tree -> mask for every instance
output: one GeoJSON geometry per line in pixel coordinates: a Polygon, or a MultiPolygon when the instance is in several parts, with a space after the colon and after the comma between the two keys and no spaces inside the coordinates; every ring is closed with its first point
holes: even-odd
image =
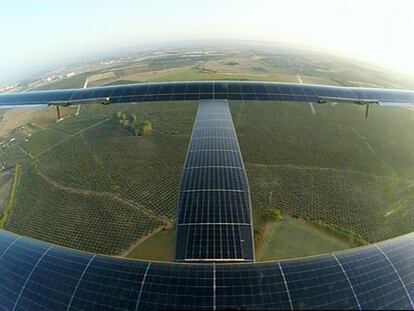
{"type": "Polygon", "coordinates": [[[281,220],[283,218],[282,213],[280,210],[275,208],[270,210],[266,213],[265,218],[269,221],[277,222],[281,220]]]}
{"type": "Polygon", "coordinates": [[[120,119],[124,121],[127,121],[127,114],[124,112],[123,111],[120,115],[120,119]]]}
{"type": "Polygon", "coordinates": [[[128,121],[123,119],[120,119],[120,124],[121,128],[126,128],[128,125],[128,121]]]}
{"type": "Polygon", "coordinates": [[[137,117],[136,113],[132,113],[131,118],[131,122],[135,127],[137,124],[137,117]]]}
{"type": "Polygon", "coordinates": [[[147,119],[144,123],[143,127],[143,131],[144,135],[148,135],[151,134],[152,130],[153,130],[152,125],[152,123],[148,120],[147,119]]]}

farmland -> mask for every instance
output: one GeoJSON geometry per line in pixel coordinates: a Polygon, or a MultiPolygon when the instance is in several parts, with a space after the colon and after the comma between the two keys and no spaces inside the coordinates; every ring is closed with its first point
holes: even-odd
{"type": "Polygon", "coordinates": [[[270,229],[270,233],[265,243],[262,247],[256,254],[256,261],[267,261],[277,259],[285,259],[316,255],[347,249],[355,246],[332,237],[308,225],[305,221],[288,217],[285,217],[282,221],[272,224],[270,229]]]}
{"type": "MultiPolygon", "coordinates": [[[[59,132],[61,144],[51,148],[57,143],[41,130],[33,134],[33,141],[42,140],[36,151],[31,150],[34,156],[23,161],[21,180],[17,190],[16,203],[7,226],[11,231],[74,248],[116,255],[123,254],[133,243],[163,227],[168,228],[174,222],[181,171],[197,105],[189,102],[176,103],[149,103],[137,105],[87,106],[79,118],[71,117],[48,128],[52,133],[59,132]],[[151,119],[155,132],[148,136],[134,136],[120,126],[116,115],[119,111],[137,115],[140,122],[151,119]],[[41,193],[47,189],[47,196],[41,193]]],[[[394,110],[386,112],[374,108],[369,119],[365,121],[359,107],[338,105],[334,107],[317,106],[315,116],[307,105],[297,104],[245,102],[232,102],[231,107],[245,163],[251,189],[253,208],[258,212],[278,207],[283,213],[312,221],[320,219],[359,234],[369,241],[377,241],[409,232],[413,223],[412,171],[404,168],[412,165],[413,142],[406,129],[412,127],[412,116],[404,111],[394,110]],[[391,133],[385,125],[385,118],[393,124],[391,133]],[[400,143],[396,144],[393,135],[398,135],[400,143]]],[[[161,254],[150,255],[151,244],[158,245],[166,233],[158,233],[141,244],[131,255],[165,259],[172,257],[172,249],[161,254]]],[[[273,252],[269,249],[263,258],[269,258],[273,252]]]]}
{"type": "Polygon", "coordinates": [[[0,175],[0,215],[3,214],[4,209],[8,206],[9,199],[9,195],[11,190],[12,184],[12,176],[11,172],[5,172],[0,175]]]}
{"type": "Polygon", "coordinates": [[[75,67],[73,70],[80,73],[72,77],[52,82],[37,87],[36,90],[41,90],[63,88],[82,88],[86,79],[90,79],[88,86],[110,85],[162,81],[205,80],[246,80],[298,82],[298,75],[306,83],[352,86],[414,88],[414,79],[378,67],[329,55],[323,55],[307,51],[303,51],[286,48],[275,48],[263,47],[254,49],[249,46],[242,47],[238,46],[230,48],[226,47],[211,49],[196,48],[192,49],[187,48],[166,52],[147,52],[141,55],[133,55],[119,63],[106,66],[100,65],[75,67]]]}
{"type": "Polygon", "coordinates": [[[413,189],[414,137],[410,134],[414,129],[414,114],[405,110],[391,110],[375,109],[368,120],[364,120],[359,107],[350,106],[316,107],[316,115],[312,114],[308,106],[304,105],[273,103],[233,103],[235,124],[245,162],[252,193],[252,203],[255,209],[262,210],[276,208],[285,213],[311,220],[321,219],[362,235],[364,239],[373,242],[393,237],[410,232],[414,221],[414,213],[412,207],[414,203],[413,189]]]}
{"type": "Polygon", "coordinates": [[[168,104],[162,103],[150,103],[135,106],[129,105],[119,105],[115,107],[88,107],[79,118],[71,117],[46,129],[39,130],[29,139],[33,144],[21,143],[33,156],[24,161],[23,171],[17,192],[16,203],[6,229],[25,235],[66,246],[94,252],[117,255],[123,253],[136,241],[163,227],[168,228],[174,220],[181,171],[196,109],[195,103],[168,104]],[[134,136],[119,126],[119,121],[114,115],[119,111],[135,113],[140,121],[151,119],[154,125],[154,133],[148,136],[134,136]],[[45,131],[60,135],[59,144],[49,133],[45,136],[45,131]],[[30,146],[37,146],[34,151],[30,146]],[[95,109],[101,111],[95,114],[95,109]]]}
{"type": "MultiPolygon", "coordinates": [[[[158,260],[173,260],[174,226],[181,173],[197,107],[197,102],[154,102],[135,105],[82,105],[79,115],[75,115],[76,107],[62,107],[63,121],[56,122],[55,109],[31,110],[20,114],[13,110],[5,111],[0,122],[2,139],[8,145],[0,153],[0,160],[12,171],[17,164],[20,168],[14,203],[5,229],[24,235],[73,248],[106,254],[158,260]],[[118,115],[136,116],[135,126],[151,122],[152,132],[134,131],[123,125],[118,115]]],[[[369,119],[364,119],[363,107],[351,105],[313,105],[314,112],[308,104],[272,102],[251,102],[233,101],[230,105],[250,185],[256,230],[267,234],[258,256],[259,261],[309,255],[355,246],[313,224],[319,222],[373,243],[412,231],[414,223],[414,136],[414,111],[371,107],[369,119]],[[273,209],[279,209],[284,215],[282,222],[270,225],[260,220],[261,215],[273,209]],[[299,247],[304,241],[313,247],[299,247]],[[297,243],[297,248],[288,247],[297,243]]],[[[283,81],[358,86],[407,87],[411,84],[377,70],[328,58],[323,61],[313,56],[283,51],[278,53],[245,51],[240,53],[226,52],[197,56],[164,55],[128,62],[118,66],[93,71],[47,85],[41,88],[82,87],[86,78],[91,78],[90,85],[132,83],[148,81],[224,79],[283,81]]],[[[5,183],[5,191],[11,187],[10,177],[5,183]]]]}

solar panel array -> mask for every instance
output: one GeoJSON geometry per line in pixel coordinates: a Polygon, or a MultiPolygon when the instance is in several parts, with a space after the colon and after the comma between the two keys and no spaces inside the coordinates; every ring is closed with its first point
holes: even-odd
{"type": "MultiPolygon", "coordinates": [[[[150,310],[193,309],[208,310],[237,308],[242,309],[414,309],[414,234],[408,235],[380,243],[343,252],[305,259],[264,263],[161,263],[127,260],[81,252],[37,241],[0,230],[0,310],[150,310]]],[[[178,239],[185,242],[177,246],[177,260],[253,260],[251,233],[239,229],[251,226],[251,220],[247,181],[235,133],[227,105],[214,101],[211,105],[201,104],[190,145],[183,176],[180,198],[178,239]],[[228,117],[215,121],[214,113],[228,117]],[[211,191],[213,186],[226,191],[211,191]],[[189,238],[181,240],[180,235],[189,238]]],[[[373,100],[387,106],[414,105],[414,92],[408,91],[257,82],[218,82],[177,82],[104,87],[81,90],[64,90],[0,95],[0,105],[70,104],[77,100],[110,98],[110,103],[152,101],[215,99],[272,100],[308,102],[343,100],[373,100]]]]}
{"type": "Polygon", "coordinates": [[[32,240],[1,230],[0,235],[0,310],[151,310],[194,309],[207,310],[236,308],[241,309],[358,309],[414,309],[414,236],[410,235],[358,249],[306,259],[264,263],[225,264],[213,263],[198,264],[180,263],[156,263],[121,259],[77,251],[32,240]]]}
{"type": "Polygon", "coordinates": [[[183,171],[177,215],[176,261],[252,261],[254,257],[253,247],[251,210],[249,188],[238,142],[229,107],[226,100],[205,100],[200,102],[196,117],[183,171]]]}
{"type": "Polygon", "coordinates": [[[388,106],[414,105],[414,91],[393,90],[389,89],[357,88],[300,84],[287,83],[219,81],[202,81],[198,82],[181,82],[149,83],[70,90],[57,90],[19,93],[8,93],[0,94],[0,106],[11,105],[21,105],[56,104],[66,105],[71,103],[76,104],[80,101],[99,99],[105,102],[108,97],[110,103],[119,103],[153,101],[186,100],[218,99],[239,100],[262,100],[308,102],[317,102],[341,100],[349,101],[358,100],[378,101],[381,105],[388,106]]]}

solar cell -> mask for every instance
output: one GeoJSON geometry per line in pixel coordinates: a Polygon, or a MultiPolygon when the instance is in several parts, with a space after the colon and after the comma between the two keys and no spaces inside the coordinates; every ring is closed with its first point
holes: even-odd
{"type": "Polygon", "coordinates": [[[1,287],[0,296],[4,309],[8,309],[12,310],[21,300],[24,291],[34,272],[46,253],[50,251],[51,246],[41,243],[36,243],[22,238],[18,238],[10,243],[6,249],[2,253],[0,259],[0,285],[1,287]]]}
{"type": "Polygon", "coordinates": [[[41,260],[33,272],[22,293],[21,298],[18,302],[18,306],[26,310],[44,309],[48,310],[59,309],[63,309],[70,304],[74,292],[83,271],[91,256],[81,253],[74,253],[68,252],[62,249],[52,248],[41,260]]]}
{"type": "Polygon", "coordinates": [[[382,252],[376,246],[369,246],[357,252],[349,251],[336,254],[336,257],[343,267],[354,289],[359,302],[362,309],[375,309],[375,306],[381,305],[386,309],[408,309],[412,308],[410,301],[398,275],[382,252]]]}
{"type": "Polygon", "coordinates": [[[196,151],[190,151],[188,154],[186,164],[186,169],[191,169],[195,167],[220,167],[227,168],[225,167],[234,168],[242,168],[241,160],[237,150],[217,149],[203,149],[196,151]]]}
{"type": "MultiPolygon", "coordinates": [[[[0,310],[157,310],[190,309],[206,310],[223,309],[413,309],[410,300],[412,293],[414,257],[414,238],[410,235],[366,247],[313,258],[269,263],[207,263],[203,264],[153,263],[95,255],[48,244],[26,238],[1,230],[0,235],[0,310]]],[[[209,251],[215,251],[211,245],[209,251]]]]}
{"type": "MultiPolygon", "coordinates": [[[[0,310],[101,310],[218,309],[235,308],[270,309],[413,309],[414,283],[414,239],[412,235],[366,247],[316,258],[261,264],[236,264],[237,261],[251,261],[254,257],[252,243],[249,191],[237,140],[227,102],[220,100],[200,102],[186,160],[177,216],[177,260],[202,262],[206,264],[167,264],[132,261],[80,252],[29,239],[1,230],[0,235],[0,310]],[[233,262],[229,264],[208,263],[211,261],[233,262]]],[[[0,94],[0,105],[35,104],[99,97],[111,97],[111,103],[160,100],[218,99],[223,98],[318,102],[321,96],[349,99],[366,99],[377,100],[383,105],[409,105],[414,103],[414,92],[408,91],[333,87],[276,83],[218,82],[192,82],[146,84],[61,91],[31,92],[18,94],[0,94]]]]}
{"type": "MultiPolygon", "coordinates": [[[[229,108],[227,102],[223,100],[200,101],[182,177],[177,223],[176,259],[180,261],[215,260],[243,260],[250,261],[254,259],[253,249],[251,215],[248,184],[229,108]]],[[[232,83],[232,87],[238,85],[232,83]]]]}
{"type": "Polygon", "coordinates": [[[319,102],[321,97],[335,97],[349,100],[368,99],[381,102],[383,106],[391,105],[395,102],[409,106],[414,105],[414,92],[398,90],[371,88],[357,88],[300,84],[284,83],[232,81],[228,82],[221,81],[207,82],[185,82],[147,83],[124,86],[117,86],[71,90],[66,91],[56,90],[39,92],[13,93],[0,94],[0,105],[24,105],[47,104],[57,100],[64,101],[95,98],[100,97],[109,97],[112,103],[122,103],[139,101],[155,101],[216,99],[243,100],[262,100],[312,102],[319,102]]]}
{"type": "Polygon", "coordinates": [[[284,273],[286,280],[286,286],[289,291],[292,303],[293,309],[303,309],[310,305],[317,309],[358,309],[358,303],[341,268],[333,257],[327,256],[305,260],[297,260],[280,263],[280,268],[284,273]]]}
{"type": "Polygon", "coordinates": [[[97,256],[95,257],[90,257],[88,262],[84,268],[72,296],[70,304],[70,308],[76,310],[89,310],[98,307],[100,310],[109,309],[114,306],[113,299],[117,296],[116,307],[121,310],[134,310],[138,302],[142,283],[144,279],[145,272],[149,263],[117,260],[108,263],[105,257],[97,256]],[[93,295],[93,299],[89,298],[93,295]]]}
{"type": "Polygon", "coordinates": [[[204,192],[184,192],[180,194],[180,201],[183,207],[179,211],[180,224],[197,223],[240,223],[247,224],[249,223],[250,215],[249,211],[245,208],[248,204],[247,197],[243,192],[215,191],[204,192]]]}
{"type": "Polygon", "coordinates": [[[152,263],[147,272],[139,303],[136,310],[183,310],[187,309],[192,310],[196,309],[203,310],[211,310],[213,303],[213,267],[210,265],[205,265],[177,264],[172,270],[170,264],[152,263]]]}
{"type": "Polygon", "coordinates": [[[289,299],[281,273],[276,264],[272,263],[270,264],[256,264],[253,269],[251,265],[241,264],[233,264],[229,270],[229,265],[220,264],[216,264],[216,301],[217,309],[237,309],[241,307],[248,309],[256,309],[287,310],[291,309],[289,299]]]}

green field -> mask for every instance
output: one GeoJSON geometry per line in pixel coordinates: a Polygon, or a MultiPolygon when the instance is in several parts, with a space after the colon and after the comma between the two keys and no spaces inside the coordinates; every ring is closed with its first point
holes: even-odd
{"type": "Polygon", "coordinates": [[[45,150],[47,148],[55,144],[68,137],[69,135],[51,128],[46,128],[48,129],[43,129],[33,134],[27,142],[22,143],[22,147],[29,153],[34,156],[45,150]]]}
{"type": "Polygon", "coordinates": [[[64,122],[55,123],[52,127],[52,128],[70,135],[74,134],[79,131],[85,129],[98,123],[106,118],[106,117],[107,116],[98,114],[93,116],[89,115],[85,115],[81,114],[81,115],[75,117],[71,117],[64,120],[64,122]]]}
{"type": "Polygon", "coordinates": [[[55,81],[40,87],[36,88],[36,90],[46,90],[61,89],[82,88],[84,84],[86,79],[91,73],[87,72],[87,73],[80,74],[70,78],[64,78],[63,80],[55,81]]]}
{"type": "Polygon", "coordinates": [[[9,194],[5,197],[9,198],[7,203],[5,202],[4,197],[1,198],[4,204],[5,204],[2,208],[0,219],[0,228],[3,229],[8,221],[10,215],[15,203],[16,192],[19,181],[20,175],[20,165],[16,164],[14,171],[13,181],[9,190],[9,194]]]}
{"type": "Polygon", "coordinates": [[[7,171],[1,174],[0,175],[0,216],[8,205],[9,201],[10,192],[12,187],[13,181],[13,176],[11,171],[7,171]]]}
{"type": "Polygon", "coordinates": [[[27,159],[27,155],[24,151],[19,145],[15,144],[14,144],[4,152],[0,155],[0,159],[5,163],[7,167],[13,167],[18,163],[23,162],[27,159]]]}
{"type": "Polygon", "coordinates": [[[32,152],[39,156],[23,160],[21,181],[17,190],[16,202],[6,227],[14,232],[50,242],[79,249],[113,255],[121,255],[136,241],[162,227],[168,226],[174,219],[181,173],[193,120],[197,106],[192,103],[171,103],[167,106],[163,103],[148,103],[140,105],[90,106],[82,110],[80,117],[72,117],[55,124],[51,128],[34,133],[29,141],[37,142],[38,150],[32,152]],[[151,120],[154,128],[153,134],[147,136],[135,136],[119,126],[119,121],[115,116],[118,110],[138,115],[138,121],[151,120]],[[61,139],[59,145],[44,132],[60,133],[61,139]]]}
{"type": "Polygon", "coordinates": [[[249,80],[298,82],[298,75],[304,83],[311,83],[350,86],[383,87],[394,88],[414,88],[414,80],[410,77],[382,68],[375,68],[371,65],[334,56],[284,48],[274,49],[256,49],[249,46],[248,49],[233,48],[230,53],[229,49],[219,50],[213,54],[194,55],[188,56],[188,49],[174,53],[155,56],[147,55],[143,59],[126,61],[115,65],[98,67],[92,71],[90,67],[73,68],[77,72],[82,72],[73,77],[67,78],[37,87],[37,90],[76,88],[81,88],[88,77],[95,78],[90,82],[93,86],[102,85],[110,85],[160,81],[207,80],[249,80]]]}
{"type": "Polygon", "coordinates": [[[270,235],[260,251],[256,255],[256,261],[268,261],[276,259],[285,259],[303,257],[333,252],[350,248],[356,246],[351,244],[344,242],[318,230],[305,223],[305,221],[288,217],[285,217],[283,220],[272,225],[271,231],[270,235]]]}
{"type": "Polygon", "coordinates": [[[130,204],[113,196],[102,193],[87,191],[75,188],[64,187],[37,174],[35,167],[28,164],[22,167],[22,173],[16,195],[15,205],[6,225],[6,229],[23,235],[69,247],[94,252],[110,254],[120,254],[139,238],[149,233],[157,227],[163,224],[162,220],[147,213],[143,213],[142,209],[137,204],[130,204]]]}
{"type": "MultiPolygon", "coordinates": [[[[135,245],[130,257],[160,260],[172,260],[174,230],[152,233],[174,224],[176,212],[180,179],[197,107],[197,102],[153,102],[134,105],[82,105],[79,116],[73,116],[76,109],[62,108],[67,118],[56,124],[54,110],[42,111],[22,128],[13,130],[5,139],[10,146],[0,152],[0,159],[9,167],[20,165],[20,175],[13,208],[6,224],[8,230],[42,240],[79,249],[112,255],[122,255],[135,245]],[[138,125],[150,120],[153,130],[150,135],[135,136],[120,125],[117,113],[136,114],[138,125]],[[14,143],[9,142],[11,137],[16,138],[14,143]]],[[[345,248],[349,245],[309,225],[313,221],[320,221],[362,236],[366,241],[375,242],[411,232],[414,224],[414,111],[405,109],[388,109],[371,106],[369,119],[365,119],[363,107],[355,105],[314,105],[315,115],[307,103],[256,102],[232,101],[230,105],[250,185],[255,226],[259,232],[263,224],[259,216],[271,209],[280,209],[286,218],[275,226],[263,254],[257,257],[263,260],[311,255],[345,248]]],[[[413,84],[388,73],[340,60],[278,51],[272,52],[250,52],[194,57],[172,55],[90,72],[44,86],[48,88],[81,87],[89,75],[114,71],[114,82],[104,78],[101,83],[112,84],[148,81],[229,79],[244,80],[298,81],[298,74],[305,83],[322,83],[358,86],[409,87],[413,84]]]]}
{"type": "Polygon", "coordinates": [[[147,260],[164,261],[174,261],[175,241],[175,230],[171,229],[169,230],[162,231],[152,236],[147,239],[141,244],[134,248],[132,252],[127,255],[128,258],[143,259],[147,260]]]}
{"type": "Polygon", "coordinates": [[[257,102],[232,102],[232,111],[251,189],[253,208],[258,210],[279,209],[284,213],[312,220],[320,219],[362,235],[363,238],[371,242],[383,240],[411,232],[414,221],[414,196],[412,191],[414,180],[414,121],[414,113],[405,109],[383,109],[374,107],[369,118],[365,121],[361,108],[354,105],[316,106],[316,115],[312,114],[308,104],[257,102]]]}
{"type": "MultiPolygon", "coordinates": [[[[157,229],[174,222],[181,174],[197,105],[189,102],[167,103],[160,102],[134,105],[87,106],[78,117],[71,117],[53,125],[48,129],[35,132],[29,141],[38,142],[27,150],[39,156],[20,160],[22,164],[21,182],[17,190],[15,206],[6,228],[14,232],[75,248],[120,256],[138,240],[157,229]],[[154,130],[150,136],[135,136],[121,127],[116,115],[119,111],[137,115],[139,123],[151,119],[154,130]]],[[[353,232],[372,242],[394,237],[411,231],[414,220],[412,185],[414,178],[414,141],[410,133],[414,130],[413,113],[406,110],[391,110],[373,109],[369,119],[365,121],[361,107],[340,105],[333,107],[318,105],[314,116],[307,104],[261,102],[231,102],[231,108],[250,183],[253,209],[260,212],[273,208],[279,209],[285,214],[311,220],[322,220],[353,232]]],[[[157,234],[143,244],[159,238],[157,234]]]]}

